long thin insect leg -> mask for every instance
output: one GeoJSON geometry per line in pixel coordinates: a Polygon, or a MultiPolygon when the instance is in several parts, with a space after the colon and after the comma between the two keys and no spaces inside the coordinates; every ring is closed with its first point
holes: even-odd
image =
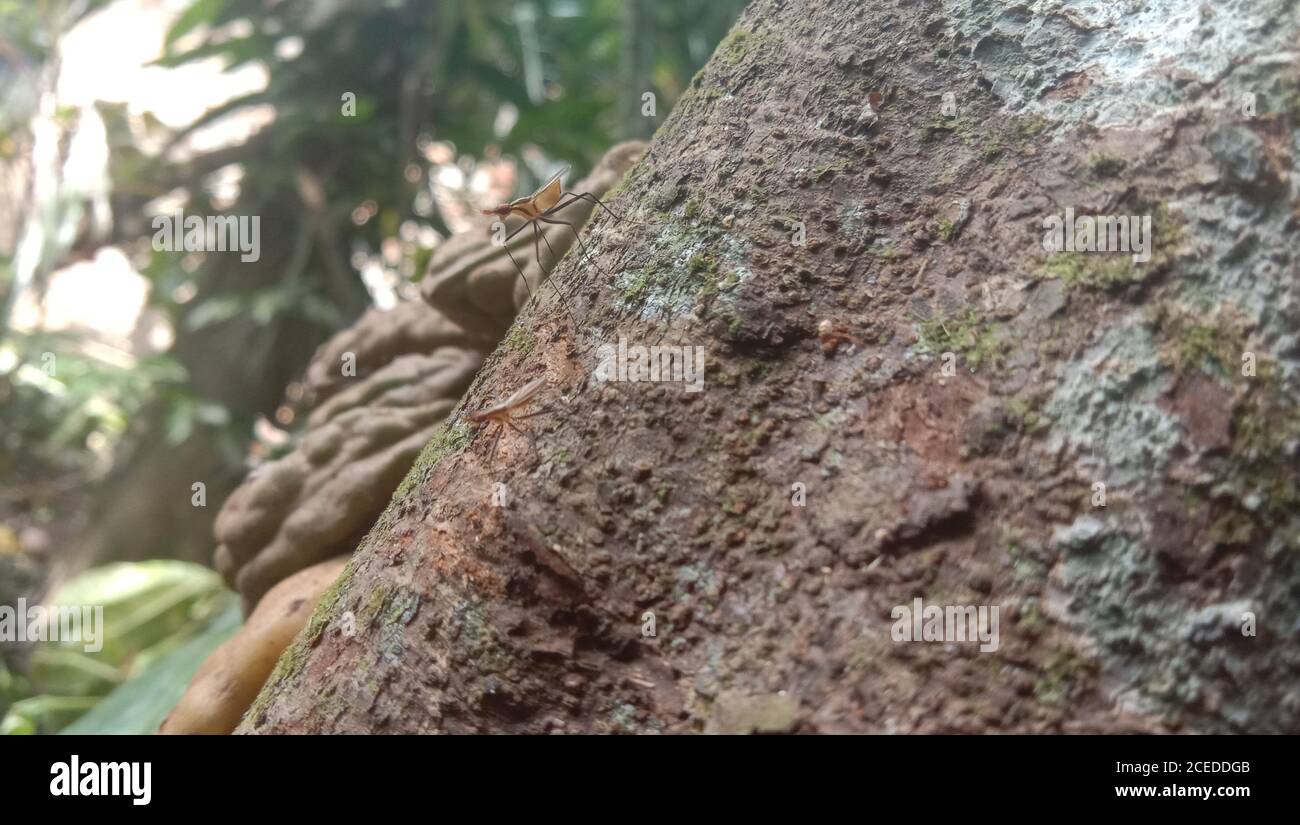
{"type": "MultiPolygon", "coordinates": [[[[568,294],[578,286],[578,278],[568,278],[572,283],[568,290],[560,291],[559,284],[555,279],[549,279],[551,286],[555,291],[555,295],[558,295],[560,300],[564,304],[564,308],[568,309],[568,294]]],[[[604,272],[604,267],[596,263],[580,237],[577,245],[582,247],[582,258],[591,261],[608,279],[608,273],[604,272]]],[[[574,229],[572,223],[564,223],[564,221],[552,221],[547,218],[538,218],[539,221],[544,221],[548,223],[562,223],[570,229],[574,229]]],[[[547,240],[546,247],[552,246],[550,240],[547,240]]],[[[573,312],[569,310],[569,318],[573,318],[573,312]]],[[[546,233],[542,233],[542,239],[546,240],[546,233]]],[[[551,255],[555,255],[554,249],[551,249],[551,255]]],[[[572,232],[577,236],[577,230],[572,232]]]]}
{"type": "Polygon", "coordinates": [[[524,436],[529,442],[531,448],[536,455],[537,452],[535,437],[529,432],[516,426],[515,425],[512,420],[508,419],[505,422],[512,430],[524,436]]]}
{"type": "Polygon", "coordinates": [[[559,260],[561,256],[556,254],[552,246],[550,245],[549,240],[546,236],[545,232],[540,230],[540,236],[542,240],[548,248],[552,256],[552,269],[559,260]]]}
{"type": "Polygon", "coordinates": [[[549,271],[542,262],[540,258],[539,234],[540,229],[535,222],[529,222],[532,223],[534,234],[534,245],[535,259],[544,277],[549,278],[549,271]]]}
{"type": "MultiPolygon", "coordinates": [[[[567,226],[573,232],[574,236],[582,250],[583,256],[592,262],[603,275],[608,279],[610,276],[608,272],[595,258],[589,248],[581,238],[579,232],[573,224],[565,221],[554,220],[550,218],[538,216],[537,220],[550,224],[567,226]]],[[[576,288],[578,284],[576,280],[570,289],[576,288]]]]}
{"type": "Polygon", "coordinates": [[[553,291],[569,316],[571,324],[576,328],[576,321],[564,297],[552,276],[552,271],[548,271],[543,265],[540,259],[540,253],[538,243],[538,238],[545,242],[553,258],[552,269],[558,259],[545,234],[534,222],[534,236],[535,256],[539,265],[546,277],[546,282],[551,283],[553,291]]]}
{"type": "Polygon", "coordinates": [[[532,220],[527,220],[507,236],[503,242],[503,245],[506,244],[532,223],[532,220]]]}
{"type": "Polygon", "coordinates": [[[495,433],[489,453],[488,460],[488,468],[492,467],[497,450],[503,430],[503,428],[498,426],[495,433]]]}
{"type": "Polygon", "coordinates": [[[536,220],[549,224],[566,226],[570,228],[583,251],[584,255],[593,262],[602,273],[609,277],[609,273],[597,262],[594,256],[580,236],[579,232],[573,224],[565,221],[555,220],[540,215],[536,220]]]}
{"type": "MultiPolygon", "coordinates": [[[[590,200],[593,204],[598,205],[617,220],[623,220],[623,218],[609,208],[605,203],[589,193],[582,193],[564,192],[561,196],[568,195],[573,199],[562,205],[566,206],[578,200],[590,200]]],[[[552,212],[563,207],[557,203],[558,204],[546,212],[552,212]]]]}
{"type": "Polygon", "coordinates": [[[523,415],[512,415],[512,419],[517,421],[526,419],[552,412],[551,408],[545,408],[523,415]]]}
{"type": "Polygon", "coordinates": [[[536,226],[533,221],[529,220],[523,223],[507,236],[501,245],[507,252],[519,273],[525,284],[526,290],[530,299],[532,295],[531,287],[527,280],[524,270],[513,257],[509,247],[509,242],[526,228],[532,225],[536,226]]]}
{"type": "Polygon", "coordinates": [[[513,255],[507,246],[506,249],[508,255],[516,267],[518,273],[525,284],[526,290],[529,297],[531,300],[532,294],[531,287],[528,282],[524,270],[513,257],[513,255]]]}
{"type": "Polygon", "coordinates": [[[559,260],[561,256],[556,254],[555,250],[550,243],[545,231],[540,231],[540,236],[550,252],[553,260],[552,267],[552,273],[548,273],[548,281],[552,283],[553,290],[562,302],[565,303],[567,310],[567,302],[565,298],[566,293],[562,293],[558,286],[558,282],[551,276],[554,270],[554,266],[559,260]]]}

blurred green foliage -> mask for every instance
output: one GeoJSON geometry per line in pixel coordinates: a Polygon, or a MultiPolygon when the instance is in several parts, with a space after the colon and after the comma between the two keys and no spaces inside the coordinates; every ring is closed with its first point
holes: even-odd
{"type": "MultiPolygon", "coordinates": [[[[0,674],[0,689],[7,687],[7,711],[0,722],[0,733],[51,733],[62,729],[123,683],[146,672],[190,640],[216,626],[220,630],[206,635],[209,650],[235,631],[227,615],[233,610],[238,615],[238,598],[225,589],[217,573],[198,565],[168,561],[109,564],[89,571],[69,581],[47,601],[47,605],[102,608],[102,621],[93,638],[84,632],[79,640],[33,641],[25,675],[17,679],[7,669],[0,674]]],[[[193,672],[171,675],[166,693],[171,699],[159,698],[162,714],[175,703],[193,672]]]]}
{"type": "Polygon", "coordinates": [[[141,735],[155,732],[179,700],[199,667],[216,648],[235,634],[242,622],[242,609],[235,599],[201,629],[175,648],[164,653],[146,668],[120,685],[90,710],[59,732],[65,734],[122,734],[141,735]]]}

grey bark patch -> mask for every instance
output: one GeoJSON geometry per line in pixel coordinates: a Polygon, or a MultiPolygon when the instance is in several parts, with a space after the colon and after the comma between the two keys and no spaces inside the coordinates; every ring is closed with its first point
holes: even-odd
{"type": "Polygon", "coordinates": [[[1078,552],[1097,549],[1101,539],[1106,532],[1106,527],[1100,519],[1090,515],[1085,515],[1078,518],[1068,526],[1059,526],[1053,531],[1052,541],[1053,545],[1061,549],[1072,552],[1078,552]]]}
{"type": "Polygon", "coordinates": [[[752,695],[729,691],[718,696],[706,728],[706,733],[729,735],[768,734],[788,733],[794,728],[799,708],[798,700],[793,696],[783,693],[752,695]]]}

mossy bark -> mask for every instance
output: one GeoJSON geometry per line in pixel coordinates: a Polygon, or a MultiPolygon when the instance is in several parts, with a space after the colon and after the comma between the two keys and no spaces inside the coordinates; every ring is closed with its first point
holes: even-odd
{"type": "Polygon", "coordinates": [[[1298,421],[1297,189],[1293,173],[1300,80],[1287,52],[1296,28],[1292,3],[1264,1],[1215,7],[1152,0],[1127,21],[1111,6],[1084,12],[1057,4],[768,2],[748,9],[623,183],[589,235],[594,261],[569,254],[555,272],[567,304],[543,289],[518,321],[534,341],[498,349],[446,427],[546,374],[530,438],[507,430],[489,463],[490,431],[439,439],[358,550],[346,580],[291,649],[241,727],[245,732],[1300,730],[1298,421]],[[1042,248],[1043,219],[1070,206],[1080,214],[1159,215],[1149,262],[1109,276],[1122,254],[1078,253],[1064,267],[1042,248]],[[706,347],[705,388],[595,380],[598,349],[619,340],[706,347]],[[918,598],[937,606],[999,607],[999,647],[894,641],[894,610],[918,598]]]}

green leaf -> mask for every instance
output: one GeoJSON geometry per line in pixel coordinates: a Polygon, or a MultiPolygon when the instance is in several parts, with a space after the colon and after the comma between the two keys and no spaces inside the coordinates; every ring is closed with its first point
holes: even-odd
{"type": "Polygon", "coordinates": [[[111,732],[149,732],[176,702],[190,678],[207,654],[237,629],[241,615],[238,595],[226,589],[217,573],[198,564],[169,561],[109,564],[89,570],[68,581],[48,600],[47,608],[59,605],[94,610],[103,617],[96,628],[101,650],[86,651],[93,638],[83,633],[79,638],[37,643],[30,661],[30,690],[37,693],[14,702],[0,725],[0,731],[14,733],[57,732],[104,699],[166,662],[161,672],[172,674],[130,702],[130,713],[115,704],[101,716],[111,721],[120,717],[146,728],[111,732]],[[139,710],[138,705],[151,702],[147,710],[139,710]]]}
{"type": "Polygon", "coordinates": [[[97,697],[75,696],[58,696],[42,695],[14,703],[0,726],[0,731],[11,732],[18,734],[29,734],[39,732],[57,731],[86,712],[99,701],[97,697]]]}
{"type": "Polygon", "coordinates": [[[179,445],[189,438],[193,430],[195,411],[195,404],[188,399],[178,399],[170,405],[166,413],[165,428],[167,442],[171,445],[179,445]]]}
{"type": "Polygon", "coordinates": [[[155,731],[178,701],[201,664],[218,646],[233,636],[242,623],[242,612],[237,598],[231,593],[228,606],[202,632],[160,658],[139,675],[122,684],[91,710],[60,732],[70,734],[147,734],[155,731]]]}
{"type": "Polygon", "coordinates": [[[186,34],[202,25],[211,25],[218,17],[226,5],[226,0],[195,0],[185,11],[180,14],[167,33],[165,40],[165,46],[169,48],[177,40],[186,34]]]}
{"type": "Polygon", "coordinates": [[[170,52],[153,61],[150,65],[167,68],[173,68],[192,62],[215,57],[224,58],[222,71],[228,72],[250,61],[263,58],[272,49],[272,42],[260,35],[251,36],[218,42],[204,43],[184,52],[170,52]]]}
{"type": "Polygon", "coordinates": [[[320,296],[308,294],[301,299],[300,306],[302,315],[308,319],[328,328],[340,326],[345,322],[336,306],[320,296]]]}
{"type": "Polygon", "coordinates": [[[124,674],[116,667],[87,655],[82,650],[47,644],[39,647],[32,653],[31,662],[35,690],[42,693],[57,692],[62,695],[79,696],[102,696],[124,680],[124,674]]]}
{"type": "Polygon", "coordinates": [[[186,329],[196,331],[213,324],[225,321],[236,316],[245,310],[245,303],[242,297],[238,295],[224,295],[205,300],[186,316],[184,322],[186,329]]]}
{"type": "Polygon", "coordinates": [[[165,151],[170,150],[195,131],[235,111],[250,106],[276,102],[267,91],[259,91],[234,98],[210,109],[194,121],[179,129],[171,136],[165,151]]]}
{"type": "MultiPolygon", "coordinates": [[[[103,650],[87,655],[129,672],[160,646],[174,645],[182,637],[207,621],[227,593],[220,576],[204,566],[185,562],[157,560],[131,563],[115,563],[91,569],[70,580],[50,597],[49,603],[55,605],[103,606],[103,650]]],[[[67,647],[81,654],[83,646],[77,643],[67,647]]],[[[184,490],[179,493],[188,497],[190,491],[184,490]]]]}

